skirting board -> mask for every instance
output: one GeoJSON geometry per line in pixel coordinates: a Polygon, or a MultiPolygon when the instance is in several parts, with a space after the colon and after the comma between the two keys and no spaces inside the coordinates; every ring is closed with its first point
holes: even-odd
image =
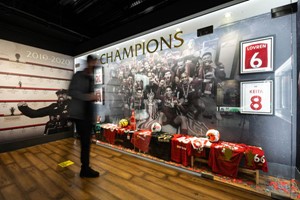
{"type": "Polygon", "coordinates": [[[0,144],[0,153],[4,152],[11,151],[15,150],[32,146],[36,145],[50,142],[54,141],[71,137],[74,135],[73,132],[62,132],[64,133],[59,133],[45,136],[37,137],[31,139],[19,141],[16,141],[8,143],[0,144]]]}

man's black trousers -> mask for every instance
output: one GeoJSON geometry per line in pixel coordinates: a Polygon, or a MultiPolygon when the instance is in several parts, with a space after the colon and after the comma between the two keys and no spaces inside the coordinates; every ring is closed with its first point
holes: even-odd
{"type": "Polygon", "coordinates": [[[84,170],[85,170],[89,167],[90,155],[91,136],[92,128],[92,124],[87,120],[80,120],[76,119],[75,121],[74,119],[76,126],[76,130],[80,137],[81,145],[81,160],[82,166],[80,167],[84,170]]]}

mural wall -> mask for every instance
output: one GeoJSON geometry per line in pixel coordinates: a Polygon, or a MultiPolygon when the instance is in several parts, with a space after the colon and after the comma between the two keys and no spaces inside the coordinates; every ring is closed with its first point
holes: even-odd
{"type": "Polygon", "coordinates": [[[73,71],[73,59],[69,56],[32,47],[4,40],[0,40],[0,129],[0,143],[12,142],[61,132],[70,130],[73,124],[67,120],[67,109],[69,100],[67,96],[67,90],[73,71]]]}

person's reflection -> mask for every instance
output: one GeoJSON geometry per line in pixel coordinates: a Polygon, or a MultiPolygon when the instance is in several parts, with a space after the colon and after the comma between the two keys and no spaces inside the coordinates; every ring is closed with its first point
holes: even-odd
{"type": "Polygon", "coordinates": [[[91,137],[93,117],[92,102],[99,101],[99,96],[93,92],[94,86],[93,73],[94,75],[94,69],[97,63],[97,58],[90,54],[87,58],[87,67],[82,71],[77,72],[72,78],[69,88],[69,94],[72,98],[70,105],[70,116],[74,121],[76,125],[77,132],[79,133],[81,142],[81,162],[82,164],[80,173],[80,177],[86,177],[90,178],[95,177],[99,177],[99,172],[95,171],[89,167],[90,159],[90,151],[91,137]]]}

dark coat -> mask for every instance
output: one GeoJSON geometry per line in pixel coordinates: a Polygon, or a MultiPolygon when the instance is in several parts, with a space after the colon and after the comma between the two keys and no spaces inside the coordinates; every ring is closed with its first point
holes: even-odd
{"type": "Polygon", "coordinates": [[[80,71],[73,75],[69,88],[68,93],[68,95],[73,98],[72,99],[70,103],[69,110],[69,112],[70,118],[74,119],[87,120],[92,120],[92,102],[90,98],[89,94],[93,92],[93,81],[92,76],[88,75],[85,71],[80,71]]]}

